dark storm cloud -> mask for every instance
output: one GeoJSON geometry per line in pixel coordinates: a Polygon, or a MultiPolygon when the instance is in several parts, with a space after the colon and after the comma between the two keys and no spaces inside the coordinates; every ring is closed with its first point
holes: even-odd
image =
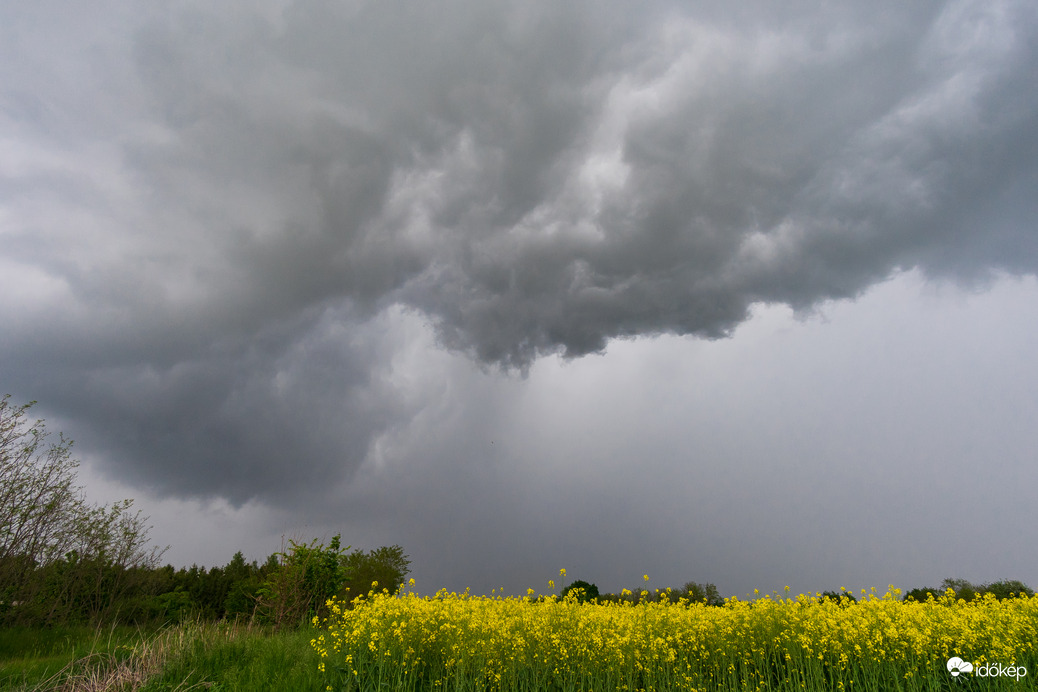
{"type": "Polygon", "coordinates": [[[9,385],[81,423],[80,440],[99,449],[129,477],[180,494],[220,494],[238,501],[261,495],[285,503],[320,478],[353,473],[385,433],[407,423],[435,395],[392,373],[409,337],[401,308],[426,316],[444,344],[488,364],[525,369],[542,354],[585,355],[620,337],[664,333],[723,336],[744,320],[754,302],[786,302],[798,308],[852,295],[904,268],[976,280],[994,268],[1024,273],[1036,271],[1038,16],[1029,2],[837,6],[652,3],[282,3],[213,6],[186,3],[138,13],[116,5],[82,18],[41,5],[5,11],[2,200],[5,333],[0,348],[9,385]]]}
{"type": "Polygon", "coordinates": [[[609,94],[586,118],[585,127],[540,168],[558,180],[531,206],[500,216],[472,220],[458,253],[465,258],[418,280],[422,295],[411,299],[439,318],[450,342],[471,347],[481,358],[519,364],[546,350],[578,355],[602,348],[610,337],[666,331],[716,336],[740,322],[753,301],[782,301],[805,307],[825,298],[851,296],[895,269],[918,265],[932,271],[979,272],[995,265],[1027,271],[1034,269],[1035,235],[1019,217],[1001,220],[1001,206],[1035,208],[1020,197],[1034,180],[1034,12],[968,11],[951,6],[942,16],[903,16],[897,29],[883,21],[859,31],[860,16],[838,17],[832,26],[804,28],[798,18],[768,27],[703,23],[678,15],[648,31],[659,49],[609,84],[609,94]],[[597,157],[611,156],[612,180],[589,182],[597,157]]]}
{"type": "Polygon", "coordinates": [[[372,434],[400,418],[412,414],[385,380],[389,363],[385,353],[378,353],[378,322],[359,327],[331,309],[252,336],[247,344],[229,343],[166,366],[143,362],[94,367],[63,382],[64,392],[55,392],[55,398],[86,412],[97,434],[85,433],[81,441],[124,465],[123,480],[147,486],[156,471],[168,492],[187,495],[214,493],[238,503],[259,495],[290,503],[304,487],[311,498],[323,496],[322,479],[339,477],[344,462],[363,460],[372,434]],[[295,336],[283,332],[299,330],[295,336]]]}

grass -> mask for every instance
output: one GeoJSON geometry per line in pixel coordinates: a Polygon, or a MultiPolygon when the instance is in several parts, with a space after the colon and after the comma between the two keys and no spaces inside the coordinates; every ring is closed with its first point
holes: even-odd
{"type": "Polygon", "coordinates": [[[319,657],[310,645],[315,633],[309,629],[275,632],[269,628],[218,624],[197,626],[190,632],[188,639],[177,655],[168,660],[161,673],[139,689],[149,692],[201,688],[224,692],[234,691],[277,692],[288,690],[323,690],[322,677],[318,669],[319,657]]]}
{"type": "Polygon", "coordinates": [[[17,627],[0,629],[0,689],[26,690],[43,689],[51,682],[75,673],[74,669],[83,667],[87,660],[96,662],[103,658],[116,658],[142,636],[140,631],[126,627],[99,629],[82,627],[26,628],[17,627]]]}
{"type": "Polygon", "coordinates": [[[317,665],[318,657],[310,645],[312,630],[276,632],[264,627],[220,623],[208,624],[190,623],[148,632],[127,628],[96,629],[80,628],[15,628],[0,630],[0,689],[20,692],[167,691],[210,690],[214,692],[294,690],[301,691],[323,689],[317,665]]]}

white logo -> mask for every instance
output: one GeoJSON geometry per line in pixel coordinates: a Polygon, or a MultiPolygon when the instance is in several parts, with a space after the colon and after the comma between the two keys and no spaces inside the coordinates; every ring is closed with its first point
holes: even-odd
{"type": "Polygon", "coordinates": [[[978,678],[997,677],[1010,677],[1015,678],[1017,682],[1028,674],[1025,666],[1006,666],[1000,663],[987,663],[979,665],[975,668],[973,664],[964,660],[958,656],[954,656],[947,661],[946,668],[954,678],[964,673],[972,673],[978,678]]]}

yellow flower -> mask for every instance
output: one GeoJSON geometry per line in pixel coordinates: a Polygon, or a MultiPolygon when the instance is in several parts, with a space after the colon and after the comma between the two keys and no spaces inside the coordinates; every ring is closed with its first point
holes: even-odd
{"type": "MultiPolygon", "coordinates": [[[[642,689],[715,690],[720,679],[732,678],[726,689],[763,691],[773,669],[784,689],[797,687],[829,669],[834,676],[831,687],[858,688],[848,671],[889,667],[895,677],[918,678],[918,671],[930,665],[944,666],[943,650],[969,631],[991,640],[991,632],[1000,633],[988,657],[1009,661],[1028,655],[1033,623],[1038,615],[1038,599],[1027,598],[967,602],[946,598],[941,602],[903,603],[892,594],[838,607],[804,593],[793,599],[764,596],[752,601],[728,598],[720,609],[661,598],[635,603],[626,589],[624,598],[591,606],[552,597],[534,600],[532,588],[525,597],[500,595],[494,598],[442,591],[433,596],[374,594],[330,613],[319,625],[325,629],[310,643],[328,669],[348,671],[362,688],[374,667],[395,666],[401,675],[413,677],[420,666],[428,666],[429,689],[445,690],[457,686],[479,686],[469,675],[474,670],[497,689],[520,689],[519,670],[532,673],[542,679],[625,680],[629,671],[645,680],[642,689]]],[[[635,686],[619,684],[617,688],[632,692],[635,686]]],[[[978,655],[971,662],[981,664],[988,658],[978,655]]]]}

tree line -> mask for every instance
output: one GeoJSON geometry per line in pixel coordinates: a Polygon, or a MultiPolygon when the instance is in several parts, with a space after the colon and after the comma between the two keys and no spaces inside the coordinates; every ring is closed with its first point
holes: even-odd
{"type": "MultiPolygon", "coordinates": [[[[618,593],[600,593],[597,585],[581,580],[577,580],[564,587],[559,596],[563,598],[571,597],[581,602],[612,603],[684,602],[688,604],[700,603],[710,606],[723,606],[726,601],[713,583],[686,582],[681,588],[625,589],[618,593]]],[[[988,596],[1001,600],[1022,596],[1033,597],[1036,592],[1020,580],[1001,580],[985,584],[975,584],[963,579],[949,579],[942,580],[940,587],[915,588],[904,593],[901,600],[908,601],[925,602],[929,599],[939,600],[950,591],[956,600],[971,601],[988,596]]],[[[844,603],[854,603],[858,599],[849,591],[825,591],[817,595],[819,600],[831,600],[844,603]]]]}
{"type": "Polygon", "coordinates": [[[147,518],[133,510],[132,499],[105,505],[89,504],[77,479],[78,462],[71,456],[72,442],[60,434],[55,438],[46,428],[45,421],[27,416],[34,402],[15,407],[7,395],[0,399],[0,625],[42,625],[114,622],[141,624],[178,622],[188,619],[245,618],[281,627],[298,625],[321,613],[331,595],[350,600],[375,588],[395,592],[409,573],[410,561],[400,546],[381,547],[370,551],[350,550],[336,534],[327,545],[315,539],[308,543],[290,540],[262,564],[246,561],[240,550],[222,567],[175,568],[160,562],[165,550],[149,545],[147,518]]]}

